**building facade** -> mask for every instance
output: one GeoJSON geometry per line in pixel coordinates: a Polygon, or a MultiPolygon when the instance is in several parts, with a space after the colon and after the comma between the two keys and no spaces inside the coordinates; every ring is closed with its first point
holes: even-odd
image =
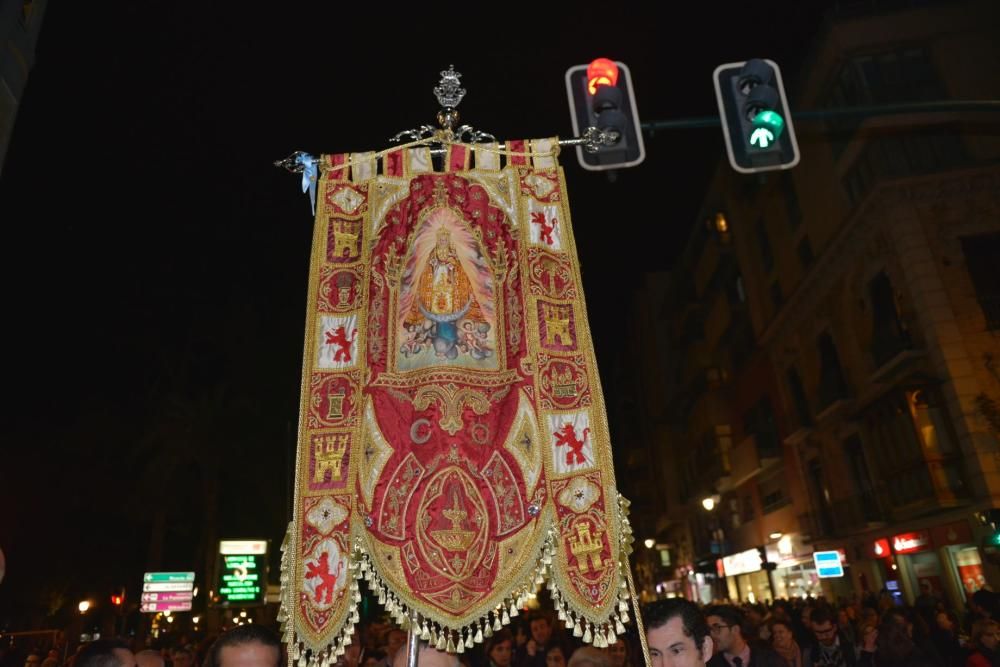
{"type": "MultiPolygon", "coordinates": [[[[722,597],[744,601],[823,594],[830,598],[886,592],[911,603],[925,583],[957,609],[984,584],[1000,591],[1000,570],[994,543],[1000,522],[1000,153],[996,119],[967,112],[907,113],[904,105],[893,116],[830,115],[825,121],[796,124],[802,159],[794,170],[746,176],[720,164],[705,199],[702,216],[671,279],[661,318],[669,339],[664,436],[655,446],[681,470],[678,495],[662,514],[674,519],[674,578],[686,596],[706,601],[722,597]],[[813,553],[834,551],[845,566],[843,577],[820,578],[813,553]]],[[[832,16],[797,82],[788,83],[794,109],[829,109],[946,100],[1000,99],[1000,51],[994,38],[1000,10],[993,2],[930,4],[893,12],[832,16]]]]}

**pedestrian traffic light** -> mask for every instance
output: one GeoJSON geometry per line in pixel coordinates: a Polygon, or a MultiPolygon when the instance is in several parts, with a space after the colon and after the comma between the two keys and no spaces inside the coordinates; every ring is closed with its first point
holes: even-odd
{"type": "Polygon", "coordinates": [[[723,131],[730,163],[735,170],[742,173],[789,169],[799,163],[799,152],[779,67],[772,60],[753,59],[748,61],[724,64],[715,69],[713,78],[723,131]]]}
{"type": "Polygon", "coordinates": [[[644,161],[645,153],[629,68],[623,63],[599,57],[589,64],[573,66],[566,71],[565,78],[574,136],[580,137],[589,128],[596,128],[615,141],[609,145],[602,145],[592,152],[581,146],[577,146],[578,161],[584,169],[595,171],[615,169],[634,166],[644,161]]]}

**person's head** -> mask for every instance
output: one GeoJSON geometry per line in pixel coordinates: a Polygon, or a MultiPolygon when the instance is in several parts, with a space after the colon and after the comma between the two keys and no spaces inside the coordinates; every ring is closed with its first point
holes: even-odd
{"type": "Polygon", "coordinates": [[[625,667],[628,660],[629,651],[627,642],[623,638],[618,637],[615,642],[607,647],[606,652],[612,667],[625,667]]]}
{"type": "Polygon", "coordinates": [[[25,667],[39,667],[42,661],[41,657],[36,653],[33,652],[28,655],[25,661],[25,667]]]}
{"type": "Polygon", "coordinates": [[[355,629],[352,635],[350,643],[345,646],[344,653],[338,660],[337,664],[343,667],[358,667],[361,662],[361,658],[364,647],[360,637],[359,631],[355,629]]]}
{"type": "Polygon", "coordinates": [[[811,627],[813,635],[821,645],[831,646],[836,642],[837,636],[837,625],[827,607],[819,607],[812,612],[811,619],[811,627]]]}
{"type": "Polygon", "coordinates": [[[705,613],[706,619],[711,635],[713,643],[720,651],[731,653],[738,653],[742,651],[745,643],[743,632],[744,621],[742,613],[735,607],[727,605],[710,606],[705,613]]]}
{"type": "MultiPolygon", "coordinates": [[[[418,650],[417,663],[421,667],[460,667],[460,662],[456,655],[440,651],[433,647],[422,643],[418,650]]],[[[407,663],[407,650],[399,650],[392,659],[392,667],[406,667],[407,663]]]]}
{"type": "Polygon", "coordinates": [[[59,651],[55,649],[50,649],[47,654],[47,658],[50,659],[58,660],[59,656],[59,651]]]}
{"type": "Polygon", "coordinates": [[[989,619],[981,619],[974,622],[971,629],[971,643],[977,648],[984,648],[990,651],[995,651],[1000,643],[1000,626],[996,621],[989,619]]]}
{"type": "Polygon", "coordinates": [[[135,654],[136,662],[139,667],[165,667],[165,662],[159,652],[149,649],[139,651],[135,654]]]}
{"type": "Polygon", "coordinates": [[[194,664],[194,656],[191,650],[182,646],[173,650],[171,654],[171,659],[172,667],[192,667],[194,664]]]}
{"type": "Polygon", "coordinates": [[[575,650],[567,663],[567,667],[610,667],[610,663],[607,655],[601,650],[592,646],[585,645],[575,650]]]}
{"type": "Polygon", "coordinates": [[[279,638],[274,632],[262,625],[255,623],[238,626],[222,634],[213,645],[210,654],[211,667],[278,667],[281,661],[281,646],[279,638]]]}
{"type": "Polygon", "coordinates": [[[695,604],[685,599],[675,598],[653,602],[643,608],[642,617],[645,624],[650,657],[653,667],[702,667],[712,654],[713,642],[704,616],[695,604]]]}
{"type": "Polygon", "coordinates": [[[770,631],[773,645],[777,648],[781,649],[790,648],[794,640],[794,636],[788,621],[784,618],[776,618],[771,620],[768,627],[770,631]]]}
{"type": "Polygon", "coordinates": [[[509,667],[512,660],[513,642],[513,638],[509,630],[505,629],[497,632],[487,640],[484,647],[484,651],[490,665],[494,667],[509,667]]]}
{"type": "Polygon", "coordinates": [[[947,632],[954,632],[957,626],[957,619],[952,613],[944,611],[938,611],[935,616],[935,623],[938,628],[947,632]]]}
{"type": "Polygon", "coordinates": [[[398,650],[405,645],[407,638],[407,633],[401,629],[396,627],[391,627],[386,634],[385,650],[387,655],[392,659],[398,650]]]}
{"type": "Polygon", "coordinates": [[[543,615],[537,615],[532,618],[529,625],[531,637],[537,643],[545,645],[551,637],[552,631],[551,623],[548,617],[543,615]]]}
{"type": "Polygon", "coordinates": [[[102,640],[88,643],[79,653],[74,663],[74,667],[135,667],[136,663],[135,656],[125,643],[119,640],[102,640]]]}
{"type": "Polygon", "coordinates": [[[909,634],[905,620],[900,614],[887,613],[878,629],[876,654],[878,662],[901,663],[908,659],[914,648],[914,644],[909,634]]]}
{"type": "Polygon", "coordinates": [[[566,646],[559,642],[557,642],[548,647],[545,653],[545,661],[546,667],[566,667],[570,653],[566,646]]]}

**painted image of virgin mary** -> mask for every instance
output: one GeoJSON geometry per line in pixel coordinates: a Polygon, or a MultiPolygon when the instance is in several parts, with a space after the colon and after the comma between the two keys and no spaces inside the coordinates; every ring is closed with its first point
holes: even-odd
{"type": "Polygon", "coordinates": [[[461,351],[476,359],[484,359],[493,352],[484,344],[490,325],[485,318],[470,281],[460,261],[448,229],[443,226],[437,230],[435,245],[429,256],[417,281],[415,297],[403,323],[410,332],[430,328],[429,334],[436,357],[455,359],[461,351]]]}

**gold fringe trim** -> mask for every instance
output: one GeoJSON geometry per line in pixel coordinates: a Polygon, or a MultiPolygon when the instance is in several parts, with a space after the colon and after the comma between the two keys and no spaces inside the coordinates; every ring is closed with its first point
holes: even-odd
{"type": "Polygon", "coordinates": [[[379,602],[401,629],[409,630],[412,623],[421,640],[447,653],[463,653],[509,624],[530,597],[544,584],[549,591],[558,618],[575,637],[598,648],[605,648],[613,644],[626,631],[625,624],[630,623],[629,602],[638,616],[638,601],[629,585],[630,576],[628,556],[632,553],[633,535],[628,516],[630,502],[618,493],[618,514],[620,522],[618,572],[619,586],[616,608],[607,618],[597,623],[571,608],[556,583],[552,571],[558,536],[553,528],[549,528],[531,574],[523,581],[492,611],[464,626],[443,626],[409,607],[384,583],[359,537],[355,539],[348,567],[350,583],[348,594],[351,598],[347,619],[333,641],[323,646],[311,646],[294,630],[293,615],[294,588],[291,576],[289,540],[294,533],[294,524],[290,525],[281,549],[281,604],[278,615],[282,632],[289,648],[289,667],[331,667],[351,643],[355,627],[360,618],[358,608],[361,598],[358,581],[363,578],[379,602]]]}

